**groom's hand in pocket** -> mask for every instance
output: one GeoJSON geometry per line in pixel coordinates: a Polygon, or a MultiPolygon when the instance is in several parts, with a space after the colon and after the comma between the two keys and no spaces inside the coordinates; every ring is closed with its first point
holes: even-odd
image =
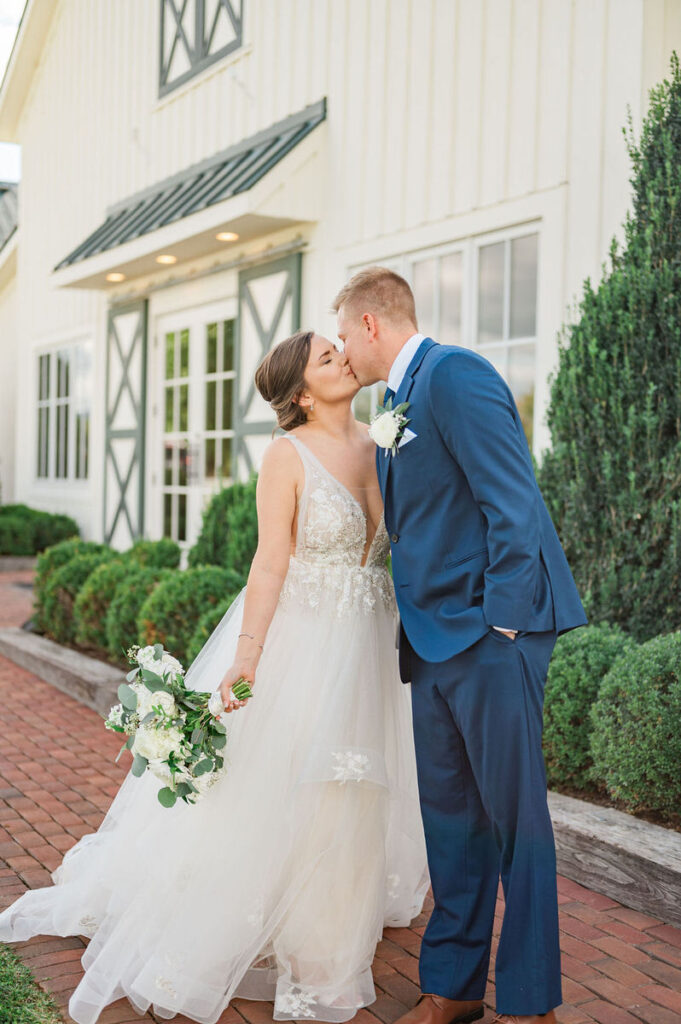
{"type": "Polygon", "coordinates": [[[496,626],[493,626],[494,629],[502,633],[514,641],[517,633],[517,630],[511,630],[496,626]]]}

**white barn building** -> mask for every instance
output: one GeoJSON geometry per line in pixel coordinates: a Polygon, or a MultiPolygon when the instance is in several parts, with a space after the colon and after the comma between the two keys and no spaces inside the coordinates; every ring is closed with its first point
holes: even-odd
{"type": "Polygon", "coordinates": [[[300,325],[336,337],[329,303],[348,274],[371,262],[394,266],[413,283],[421,329],[441,341],[475,348],[492,360],[512,385],[537,457],[549,442],[545,422],[549,374],[557,363],[557,334],[586,275],[597,276],[629,202],[629,167],[622,132],[629,106],[638,126],[650,87],[667,74],[671,50],[681,47],[681,0],[28,0],[0,93],[0,140],[22,145],[22,179],[18,188],[0,182],[0,499],[73,514],[86,536],[126,548],[134,537],[169,535],[188,546],[195,539],[206,499],[217,487],[255,468],[272,429],[271,411],[253,391],[252,373],[264,350],[300,325]]]}

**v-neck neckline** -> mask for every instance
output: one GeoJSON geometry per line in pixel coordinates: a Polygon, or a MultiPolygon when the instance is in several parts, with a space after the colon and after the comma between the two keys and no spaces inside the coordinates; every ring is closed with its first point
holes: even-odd
{"type": "Polygon", "coordinates": [[[298,444],[302,446],[321,469],[334,483],[346,493],[355,504],[363,517],[365,530],[365,542],[362,560],[361,567],[366,567],[373,548],[374,543],[378,534],[383,516],[382,514],[370,543],[368,540],[368,532],[369,520],[368,516],[360,502],[357,498],[343,482],[336,477],[323,463],[310,447],[294,434],[290,433],[288,436],[298,444]]]}

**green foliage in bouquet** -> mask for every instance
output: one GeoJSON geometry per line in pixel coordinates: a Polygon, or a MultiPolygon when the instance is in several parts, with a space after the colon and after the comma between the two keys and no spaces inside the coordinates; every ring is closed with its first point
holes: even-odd
{"type": "Polygon", "coordinates": [[[611,243],[610,266],[595,289],[587,279],[577,321],[563,329],[558,370],[551,383],[551,399],[547,417],[553,446],[544,456],[538,480],[592,622],[611,621],[641,640],[677,629],[681,623],[681,440],[681,108],[681,68],[673,54],[670,77],[651,91],[649,108],[637,143],[630,123],[627,142],[632,164],[633,207],[624,224],[624,244],[611,243]]]}
{"type": "Polygon", "coordinates": [[[79,591],[93,570],[103,563],[111,560],[116,555],[110,548],[100,552],[93,552],[77,555],[52,573],[43,594],[41,610],[41,619],[44,623],[46,633],[58,642],[71,643],[75,638],[75,630],[74,607],[79,591]]]}
{"type": "Polygon", "coordinates": [[[126,664],[126,653],[132,639],[136,642],[139,638],[137,623],[140,611],[147,598],[158,585],[175,574],[175,570],[155,567],[143,567],[136,564],[130,564],[124,579],[117,585],[106,614],[105,625],[106,649],[111,659],[121,664],[126,664]]]}
{"type": "Polygon", "coordinates": [[[618,627],[602,624],[571,631],[560,637],[556,643],[549,668],[545,692],[544,713],[544,751],[549,785],[589,789],[591,764],[590,741],[591,727],[591,708],[598,696],[602,680],[618,657],[634,649],[637,644],[618,627]]]}
{"type": "Polygon", "coordinates": [[[234,571],[216,566],[200,566],[176,573],[164,580],[148,597],[141,608],[137,622],[137,632],[143,645],[160,644],[181,661],[186,661],[188,648],[201,616],[211,607],[244,586],[244,579],[234,571]]]}
{"type": "Polygon", "coordinates": [[[236,483],[220,491],[214,495],[203,514],[201,533],[189,553],[188,560],[189,568],[204,564],[218,565],[233,570],[246,578],[257,546],[258,531],[255,493],[258,478],[254,475],[246,484],[236,483]]]}
{"type": "Polygon", "coordinates": [[[69,537],[78,537],[80,531],[75,521],[69,516],[41,511],[20,503],[14,504],[0,505],[0,554],[31,556],[69,537]]]}
{"type": "Polygon", "coordinates": [[[107,546],[93,542],[87,542],[77,538],[72,538],[60,542],[48,548],[38,556],[36,566],[36,574],[34,580],[34,621],[38,629],[47,630],[47,617],[44,610],[44,604],[46,591],[52,577],[55,572],[77,556],[88,554],[96,554],[111,551],[107,546]]]}
{"type": "Polygon", "coordinates": [[[681,632],[659,636],[624,654],[617,659],[603,681],[598,699],[591,711],[592,725],[591,750],[593,761],[593,778],[605,784],[611,796],[622,801],[630,811],[648,810],[662,813],[678,821],[681,807],[681,632]]]}
{"type": "Polygon", "coordinates": [[[188,647],[187,658],[188,667],[192,663],[238,595],[240,590],[236,591],[203,614],[199,620],[188,647]]]}

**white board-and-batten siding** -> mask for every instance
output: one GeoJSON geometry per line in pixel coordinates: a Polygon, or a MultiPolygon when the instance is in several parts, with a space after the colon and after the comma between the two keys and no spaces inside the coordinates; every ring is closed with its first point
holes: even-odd
{"type": "MultiPolygon", "coordinates": [[[[35,350],[70,337],[91,336],[95,353],[95,394],[103,394],[106,311],[110,298],[126,291],[114,286],[110,294],[54,287],[51,269],[103,220],[107,207],[327,96],[323,212],[319,222],[300,229],[308,245],[303,260],[302,321],[333,335],[329,302],[352,267],[521,225],[535,225],[540,237],[535,451],[549,443],[542,416],[548,397],[547,379],[557,357],[557,331],[585,276],[596,276],[629,202],[628,160],[621,130],[629,106],[638,125],[649,87],[667,73],[670,51],[681,44],[680,0],[244,0],[243,47],[160,99],[158,94],[159,4],[154,0],[59,0],[17,124],[23,166],[16,286],[16,394],[15,492],[24,501],[73,513],[89,536],[101,535],[101,453],[104,445],[101,406],[94,402],[90,479],[75,486],[35,480],[35,350]]],[[[181,301],[215,300],[216,283],[196,279],[181,301]]],[[[223,286],[234,297],[236,274],[227,274],[223,286]]],[[[166,290],[163,309],[173,303],[166,290]]]]}

